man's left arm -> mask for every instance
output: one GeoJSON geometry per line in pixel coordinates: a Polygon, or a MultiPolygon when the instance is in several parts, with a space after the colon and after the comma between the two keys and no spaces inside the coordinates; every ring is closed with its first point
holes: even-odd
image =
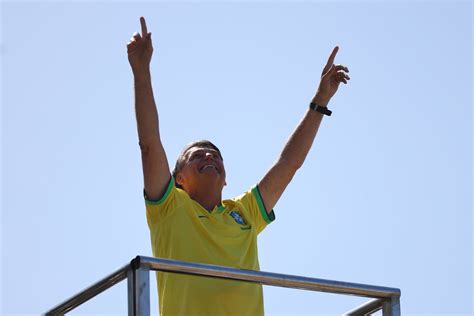
{"type": "MultiPolygon", "coordinates": [[[[270,213],[296,172],[302,165],[313,143],[322,120],[324,114],[308,109],[303,118],[290,137],[277,161],[264,176],[258,185],[259,190],[265,205],[265,209],[270,213]]],[[[323,70],[320,83],[312,102],[321,107],[326,107],[332,97],[336,92],[340,83],[346,84],[350,79],[347,74],[348,68],[342,65],[335,65],[334,60],[339,48],[335,47],[332,52],[326,65],[323,70]]]]}

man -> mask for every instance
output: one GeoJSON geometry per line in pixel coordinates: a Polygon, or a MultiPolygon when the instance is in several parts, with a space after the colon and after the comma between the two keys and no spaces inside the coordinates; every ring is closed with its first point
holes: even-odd
{"type": "MultiPolygon", "coordinates": [[[[151,36],[143,17],[140,18],[142,34],[135,33],[127,46],[128,56],[134,76],[136,114],[144,177],[144,189],[148,222],[154,256],[179,260],[228,266],[245,269],[259,270],[256,237],[274,218],[273,208],[295,173],[302,165],[316,135],[324,114],[330,115],[327,105],[341,82],[346,84],[349,79],[347,66],[333,64],[339,47],[334,48],[323,71],[320,84],[308,110],[288,141],[277,161],[256,185],[238,198],[222,200],[222,191],[227,179],[222,156],[218,148],[209,141],[193,142],[184,149],[171,173],[160,137],[158,115],[153,95],[150,71],[150,63],[153,51],[151,36]]],[[[263,315],[263,298],[261,285],[236,281],[166,273],[157,273],[160,310],[161,315],[263,315]]]]}

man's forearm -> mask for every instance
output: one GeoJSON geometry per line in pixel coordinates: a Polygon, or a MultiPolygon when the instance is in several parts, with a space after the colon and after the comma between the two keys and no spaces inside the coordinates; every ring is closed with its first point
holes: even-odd
{"type": "Polygon", "coordinates": [[[141,148],[147,147],[159,140],[159,130],[158,115],[154,98],[151,80],[150,70],[148,69],[139,73],[134,73],[135,106],[136,117],[137,121],[138,134],[141,148]]]}
{"type": "Polygon", "coordinates": [[[290,137],[283,150],[279,158],[279,162],[285,164],[293,173],[302,166],[316,136],[322,120],[323,116],[321,113],[308,109],[303,118],[290,137]]]}
{"type": "Polygon", "coordinates": [[[259,183],[259,187],[267,212],[271,211],[274,206],[297,171],[302,165],[313,143],[322,120],[323,114],[312,110],[308,109],[303,118],[291,135],[277,161],[265,175],[259,183]]]}

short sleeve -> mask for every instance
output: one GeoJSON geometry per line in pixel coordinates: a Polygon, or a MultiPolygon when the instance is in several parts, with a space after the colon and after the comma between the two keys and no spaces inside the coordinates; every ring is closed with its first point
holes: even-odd
{"type": "Polygon", "coordinates": [[[251,188],[251,189],[233,200],[238,203],[242,204],[243,208],[244,216],[248,216],[252,221],[256,227],[257,233],[260,233],[267,225],[275,220],[275,217],[273,209],[269,214],[266,210],[264,203],[257,185],[251,188]]]}
{"type": "Polygon", "coordinates": [[[160,199],[156,200],[150,200],[147,196],[145,190],[143,190],[146,208],[147,221],[150,228],[156,224],[159,220],[167,215],[173,209],[172,202],[176,193],[176,189],[173,176],[171,176],[166,190],[164,194],[160,199]]]}

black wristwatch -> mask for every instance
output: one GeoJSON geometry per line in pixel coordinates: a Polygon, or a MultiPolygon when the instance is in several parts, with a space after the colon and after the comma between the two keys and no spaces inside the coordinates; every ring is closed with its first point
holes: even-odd
{"type": "Polygon", "coordinates": [[[328,116],[331,116],[332,112],[331,110],[330,110],[326,107],[320,106],[315,103],[310,103],[310,109],[328,116]]]}

